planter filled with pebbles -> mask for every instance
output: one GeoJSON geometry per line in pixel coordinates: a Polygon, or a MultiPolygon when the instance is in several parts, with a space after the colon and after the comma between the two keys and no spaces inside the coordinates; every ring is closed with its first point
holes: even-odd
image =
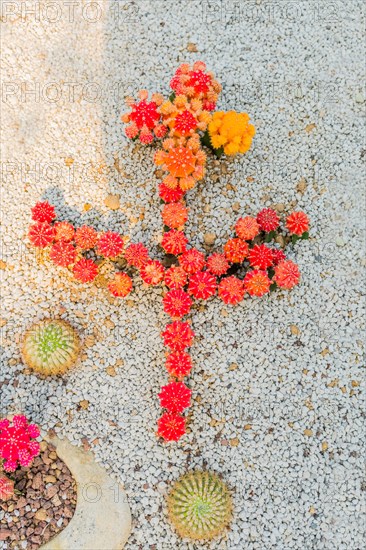
{"type": "Polygon", "coordinates": [[[0,501],[0,540],[6,550],[15,549],[36,550],[66,527],[74,515],[76,504],[76,483],[69,469],[56,453],[54,446],[42,440],[40,454],[33,461],[32,465],[28,468],[19,469],[9,476],[14,480],[15,493],[11,498],[5,501],[0,501]]]}

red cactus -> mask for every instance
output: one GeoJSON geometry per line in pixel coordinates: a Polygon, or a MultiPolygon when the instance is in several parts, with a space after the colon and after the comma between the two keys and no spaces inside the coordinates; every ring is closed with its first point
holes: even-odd
{"type": "Polygon", "coordinates": [[[0,457],[4,460],[3,469],[10,472],[15,471],[18,465],[26,467],[30,466],[34,457],[38,455],[40,451],[40,447],[38,441],[31,440],[39,437],[40,433],[38,427],[33,424],[28,424],[28,420],[25,416],[17,415],[13,417],[12,424],[6,419],[0,420],[0,457]]]}
{"type": "Polygon", "coordinates": [[[236,304],[243,300],[245,292],[243,281],[234,276],[230,276],[222,280],[219,285],[218,293],[220,298],[227,304],[235,305],[236,304]]]}
{"type": "Polygon", "coordinates": [[[75,237],[75,241],[77,246],[83,250],[87,250],[93,248],[96,244],[98,239],[98,235],[94,228],[84,225],[76,230],[75,237]]]}
{"type": "Polygon", "coordinates": [[[67,267],[75,261],[76,255],[76,250],[72,244],[64,241],[59,241],[52,246],[50,252],[50,259],[57,265],[63,267],[67,267]]]}
{"type": "Polygon", "coordinates": [[[304,212],[300,211],[298,212],[294,212],[287,217],[286,222],[286,226],[290,233],[296,235],[300,236],[309,230],[309,218],[304,212]]]}
{"type": "Polygon", "coordinates": [[[286,289],[291,289],[299,283],[300,279],[300,272],[298,267],[295,263],[290,260],[286,260],[279,263],[275,268],[275,275],[273,279],[279,287],[286,289]]]}
{"type": "Polygon", "coordinates": [[[186,237],[182,231],[172,230],[165,232],[161,244],[167,254],[179,255],[185,252],[188,241],[187,237],[186,237]]]}
{"type": "Polygon", "coordinates": [[[140,130],[145,126],[149,129],[153,129],[156,125],[160,118],[160,115],[157,111],[157,107],[156,102],[143,100],[139,102],[132,105],[132,111],[129,116],[131,121],[135,123],[140,130]]]}
{"type": "Polygon", "coordinates": [[[205,266],[205,257],[203,253],[194,248],[193,248],[184,252],[179,258],[179,262],[181,266],[187,273],[192,274],[202,270],[205,266]]]}
{"type": "Polygon", "coordinates": [[[145,265],[140,271],[141,277],[145,283],[154,286],[159,284],[163,280],[164,276],[164,267],[159,261],[155,260],[149,260],[145,265]]]}
{"type": "Polygon", "coordinates": [[[260,230],[259,224],[255,218],[250,216],[243,217],[245,218],[240,218],[237,222],[235,227],[236,233],[238,237],[244,240],[251,240],[255,238],[259,234],[260,230]]]}
{"type": "Polygon", "coordinates": [[[185,136],[192,134],[197,128],[198,124],[197,120],[190,111],[184,110],[175,117],[174,124],[174,128],[176,135],[185,136]]]}
{"type": "Polygon", "coordinates": [[[159,395],[160,403],[161,407],[166,409],[170,412],[177,413],[181,413],[190,406],[190,401],[192,392],[187,387],[183,382],[172,382],[167,385],[162,387],[159,395]]]}
{"type": "Polygon", "coordinates": [[[115,297],[126,297],[131,291],[133,287],[132,281],[130,277],[125,273],[120,272],[115,274],[114,279],[109,283],[108,288],[111,294],[115,297]]]}
{"type": "Polygon", "coordinates": [[[39,222],[45,222],[49,223],[55,219],[56,217],[54,206],[50,205],[47,200],[43,202],[39,202],[31,209],[32,215],[32,220],[39,222]]]}
{"type": "Polygon", "coordinates": [[[262,231],[269,232],[276,230],[279,226],[280,220],[277,214],[274,210],[269,208],[265,208],[258,213],[257,217],[257,221],[262,231]]]}
{"type": "Polygon", "coordinates": [[[225,255],[228,260],[233,263],[242,263],[248,254],[249,250],[248,244],[240,238],[233,238],[228,240],[224,248],[225,255]]]}
{"type": "Polygon", "coordinates": [[[168,441],[178,441],[186,432],[185,425],[186,427],[186,422],[185,418],[180,415],[175,413],[171,413],[167,412],[159,419],[158,424],[158,429],[157,434],[165,440],[168,441]]]}
{"type": "Polygon", "coordinates": [[[183,351],[192,344],[194,333],[187,322],[175,321],[172,323],[167,325],[165,330],[162,334],[164,341],[164,345],[167,346],[174,351],[183,351]]]}
{"type": "Polygon", "coordinates": [[[168,187],[165,183],[161,183],[159,186],[159,195],[164,202],[167,203],[178,202],[183,197],[184,193],[184,192],[178,184],[174,189],[168,187]]]}
{"type": "Polygon", "coordinates": [[[170,228],[177,229],[183,227],[188,219],[188,211],[186,207],[181,203],[178,202],[174,203],[169,203],[165,205],[161,213],[164,224],[170,228]]]}
{"type": "Polygon", "coordinates": [[[88,259],[83,258],[74,264],[73,271],[75,278],[83,283],[87,283],[94,280],[98,273],[98,266],[92,261],[94,260],[88,259]]]}
{"type": "Polygon", "coordinates": [[[166,361],[166,368],[169,374],[179,379],[183,378],[189,374],[192,368],[192,360],[189,354],[183,351],[181,352],[174,352],[169,354],[166,361]]]}
{"type": "Polygon", "coordinates": [[[181,319],[181,318],[189,313],[192,304],[192,300],[190,298],[188,294],[181,289],[173,289],[168,292],[163,299],[164,311],[173,318],[181,319]]]}
{"type": "Polygon", "coordinates": [[[214,253],[207,259],[207,268],[213,275],[220,276],[224,275],[228,270],[230,266],[224,254],[214,253]]]}
{"type": "Polygon", "coordinates": [[[173,266],[165,272],[164,283],[170,288],[182,288],[186,285],[187,281],[187,275],[185,271],[179,266],[173,266]]]}
{"type": "Polygon", "coordinates": [[[62,240],[68,242],[72,241],[74,237],[75,231],[73,225],[65,221],[61,222],[57,222],[54,224],[55,234],[55,240],[58,241],[62,240]]]}
{"type": "Polygon", "coordinates": [[[97,247],[97,253],[107,258],[117,257],[121,252],[123,248],[123,240],[119,234],[109,231],[102,235],[99,239],[97,247]]]}
{"type": "Polygon", "coordinates": [[[273,265],[278,265],[280,262],[285,260],[286,258],[286,256],[284,252],[280,249],[272,249],[273,257],[273,265]]]}
{"type": "Polygon", "coordinates": [[[260,270],[254,270],[248,271],[244,279],[244,285],[245,289],[251,296],[255,296],[260,297],[268,293],[270,289],[271,281],[268,276],[266,271],[260,270]]]}
{"type": "Polygon", "coordinates": [[[132,244],[125,250],[124,255],[126,260],[128,264],[140,269],[145,266],[148,261],[149,261],[148,252],[147,248],[141,243],[132,244]]]}
{"type": "Polygon", "coordinates": [[[191,275],[189,284],[188,291],[191,294],[197,299],[201,299],[205,300],[212,296],[216,293],[217,284],[216,277],[207,271],[205,272],[198,272],[192,275],[191,275]]]}
{"type": "Polygon", "coordinates": [[[55,232],[53,227],[47,222],[38,222],[30,226],[28,234],[28,237],[32,245],[36,247],[43,248],[47,247],[53,240],[55,236],[55,232]]]}
{"type": "Polygon", "coordinates": [[[249,255],[249,259],[250,265],[258,269],[264,270],[273,265],[273,250],[264,244],[260,245],[256,245],[250,250],[249,255]]]}

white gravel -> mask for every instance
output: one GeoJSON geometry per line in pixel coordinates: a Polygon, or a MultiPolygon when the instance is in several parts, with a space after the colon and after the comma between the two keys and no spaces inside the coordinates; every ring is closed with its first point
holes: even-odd
{"type": "Polygon", "coordinates": [[[361,171],[366,155],[364,140],[364,4],[356,0],[329,2],[240,2],[241,10],[234,13],[231,2],[161,1],[139,0],[134,3],[74,2],[74,9],[62,2],[2,2],[3,95],[2,204],[2,329],[1,413],[20,409],[45,429],[52,428],[76,444],[88,441],[97,458],[125,485],[134,519],[127,550],[213,549],[248,550],[359,550],[365,541],[363,462],[364,427],[363,340],[364,203],[361,171]],[[214,299],[192,317],[197,338],[192,350],[196,366],[189,382],[195,396],[189,433],[179,444],[163,445],[153,435],[160,411],[156,395],[166,378],[163,347],[159,334],[167,320],[160,304],[161,289],[145,289],[139,282],[128,303],[111,304],[104,292],[78,287],[53,266],[37,264],[34,252],[24,244],[31,206],[43,196],[55,204],[59,215],[79,224],[81,219],[101,229],[111,228],[147,244],[155,256],[161,225],[151,148],[136,148],[124,138],[119,118],[124,96],[142,87],[167,93],[169,80],[179,61],[204,59],[225,87],[221,107],[248,110],[258,130],[252,150],[245,157],[211,168],[205,182],[190,194],[189,238],[202,250],[204,233],[215,232],[217,248],[225,242],[239,213],[256,213],[261,207],[279,203],[305,210],[312,220],[311,241],[299,243],[291,254],[302,268],[303,284],[290,293],[245,302],[233,309],[214,299]],[[206,546],[179,541],[165,519],[164,496],[171,482],[186,470],[203,466],[222,473],[234,491],[235,515],[229,537],[206,546]],[[50,314],[62,316],[91,338],[80,367],[62,380],[42,380],[23,372],[18,343],[26,326],[50,314]],[[122,208],[112,212],[103,203],[109,192],[120,194],[122,208]],[[38,4],[39,12],[18,14],[22,5],[38,4]],[[115,378],[105,372],[119,360],[115,378]],[[302,178],[307,183],[303,195],[296,189],[302,178]],[[187,52],[188,43],[196,44],[198,53],[187,52]],[[83,399],[90,402],[87,411],[78,406],[83,399]],[[88,212],[82,211],[86,202],[93,206],[88,212]],[[74,159],[69,169],[64,158],[74,159]],[[221,178],[214,182],[215,169],[221,178]]]}

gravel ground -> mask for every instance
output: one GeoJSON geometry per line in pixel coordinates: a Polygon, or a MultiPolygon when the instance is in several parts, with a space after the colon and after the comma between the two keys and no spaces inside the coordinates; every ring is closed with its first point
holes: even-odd
{"type": "Polygon", "coordinates": [[[4,413],[20,409],[43,427],[90,448],[116,479],[125,484],[135,522],[127,550],[213,549],[248,550],[360,550],[365,539],[363,461],[364,414],[362,356],[363,325],[364,211],[362,169],[366,152],[363,138],[365,106],[364,73],[363,2],[355,0],[328,2],[241,2],[239,11],[229,2],[139,0],[135,3],[75,2],[74,8],[55,2],[38,2],[39,13],[18,13],[21,3],[8,3],[3,19],[3,114],[2,279],[3,283],[1,407],[4,413]],[[31,207],[41,196],[56,204],[58,214],[76,223],[93,223],[99,230],[109,228],[144,242],[156,256],[161,223],[151,149],[128,144],[119,121],[124,96],[142,87],[167,93],[169,80],[179,61],[204,60],[225,86],[220,107],[248,111],[258,129],[252,150],[244,157],[212,167],[205,181],[190,193],[188,233],[192,243],[202,249],[205,232],[217,234],[215,249],[222,247],[239,215],[275,204],[280,210],[305,209],[312,221],[311,240],[301,242],[290,255],[301,265],[303,284],[290,293],[279,293],[232,308],[215,299],[193,313],[193,324],[197,337],[192,352],[196,365],[189,382],[194,394],[189,434],[178,444],[163,445],[154,438],[155,424],[160,412],[156,394],[166,378],[163,346],[159,334],[167,320],[161,308],[161,289],[146,289],[138,282],[128,302],[115,302],[100,290],[79,287],[48,263],[39,264],[24,242],[31,207]],[[228,537],[207,546],[179,541],[165,520],[164,495],[170,483],[186,470],[203,466],[222,473],[234,491],[235,517],[228,537]],[[27,325],[50,314],[66,319],[81,330],[87,342],[80,367],[61,380],[42,380],[23,371],[18,342],[27,325]],[[103,202],[109,193],[120,195],[121,209],[112,212],[103,202]]]}

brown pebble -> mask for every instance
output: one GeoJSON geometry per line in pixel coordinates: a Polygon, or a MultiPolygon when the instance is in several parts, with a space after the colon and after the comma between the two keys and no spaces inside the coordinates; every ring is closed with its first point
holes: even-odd
{"type": "Polygon", "coordinates": [[[61,505],[61,501],[57,493],[51,500],[51,501],[53,505],[53,506],[57,507],[61,505]]]}
{"type": "Polygon", "coordinates": [[[57,493],[58,489],[53,485],[46,489],[45,494],[46,499],[50,499],[57,493]]]}
{"type": "Polygon", "coordinates": [[[116,210],[119,209],[120,205],[120,200],[119,195],[115,195],[111,194],[105,198],[104,203],[106,207],[112,210],[116,210]]]}
{"type": "Polygon", "coordinates": [[[25,498],[24,497],[20,497],[17,502],[17,505],[18,509],[23,508],[26,506],[27,502],[25,498]]]}
{"type": "Polygon", "coordinates": [[[51,475],[46,475],[44,479],[46,483],[55,483],[57,480],[55,476],[51,475]]]}
{"type": "Polygon", "coordinates": [[[198,50],[196,44],[195,44],[191,42],[189,42],[187,46],[187,51],[191,53],[195,53],[199,51],[198,50]]]}
{"type": "Polygon", "coordinates": [[[42,508],[41,508],[36,512],[35,517],[36,519],[40,521],[44,521],[47,519],[48,515],[46,510],[42,508]]]}
{"type": "Polygon", "coordinates": [[[32,488],[36,490],[40,489],[40,488],[43,484],[42,477],[41,473],[37,473],[33,480],[32,484],[32,488]]]}
{"type": "Polygon", "coordinates": [[[213,233],[205,233],[204,237],[204,241],[206,245],[211,246],[213,246],[216,240],[216,235],[213,233]]]}

